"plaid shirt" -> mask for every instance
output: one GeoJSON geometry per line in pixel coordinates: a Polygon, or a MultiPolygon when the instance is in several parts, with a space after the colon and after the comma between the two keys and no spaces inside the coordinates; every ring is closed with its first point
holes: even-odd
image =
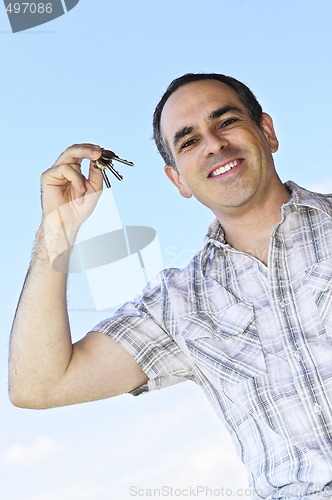
{"type": "Polygon", "coordinates": [[[255,499],[300,498],[320,499],[332,496],[332,209],[332,196],[312,193],[289,181],[286,185],[292,193],[290,201],[281,207],[282,219],[272,231],[268,267],[254,257],[230,247],[225,241],[222,228],[216,220],[211,225],[203,248],[184,269],[166,269],[145,288],[142,295],[132,302],[125,304],[113,317],[102,322],[94,329],[111,336],[131,354],[149,377],[149,382],[132,393],[137,394],[146,390],[158,389],[189,378],[200,385],[230,433],[238,453],[248,470],[250,486],[255,499]]]}

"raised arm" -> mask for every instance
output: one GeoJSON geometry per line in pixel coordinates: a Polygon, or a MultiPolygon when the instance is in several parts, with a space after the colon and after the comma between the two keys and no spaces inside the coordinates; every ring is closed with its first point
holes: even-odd
{"type": "Polygon", "coordinates": [[[44,408],[71,404],[105,398],[129,391],[146,382],[147,377],[137,364],[124,349],[111,339],[97,332],[92,333],[73,345],[72,343],[67,308],[67,300],[66,295],[69,252],[64,251],[72,246],[80,226],[94,209],[102,189],[102,177],[100,171],[94,168],[94,161],[102,155],[100,147],[88,144],[70,146],[59,158],[54,165],[44,173],[41,178],[43,219],[37,234],[34,252],[18,304],[11,335],[9,369],[9,395],[13,404],[20,407],[33,408],[44,408]],[[84,177],[81,171],[81,163],[84,158],[90,159],[89,178],[84,177]],[[59,253],[63,257],[54,270],[52,263],[59,253]]]}

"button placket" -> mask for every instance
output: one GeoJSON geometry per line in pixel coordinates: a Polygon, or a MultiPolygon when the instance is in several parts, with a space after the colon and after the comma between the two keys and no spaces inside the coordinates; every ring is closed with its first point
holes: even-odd
{"type": "Polygon", "coordinates": [[[295,359],[298,359],[296,360],[301,361],[302,359],[302,355],[300,351],[296,350],[294,350],[293,354],[295,359]]]}
{"type": "Polygon", "coordinates": [[[317,402],[313,404],[313,408],[315,413],[320,415],[322,413],[322,409],[321,404],[320,406],[317,402]]]}

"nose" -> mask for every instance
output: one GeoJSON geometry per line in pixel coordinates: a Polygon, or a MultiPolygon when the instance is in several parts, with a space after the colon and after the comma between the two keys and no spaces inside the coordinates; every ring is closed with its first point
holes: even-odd
{"type": "Polygon", "coordinates": [[[206,156],[210,156],[214,154],[218,154],[222,149],[228,146],[228,140],[223,136],[214,131],[210,131],[208,132],[207,132],[204,138],[204,151],[206,156]]]}

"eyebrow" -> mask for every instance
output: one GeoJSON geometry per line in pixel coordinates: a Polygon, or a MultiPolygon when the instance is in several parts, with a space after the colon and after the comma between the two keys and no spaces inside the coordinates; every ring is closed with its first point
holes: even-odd
{"type": "Polygon", "coordinates": [[[182,138],[192,133],[197,127],[191,126],[187,126],[183,128],[176,132],[173,138],[173,142],[174,148],[182,138]]]}
{"type": "MultiPolygon", "coordinates": [[[[219,118],[225,114],[231,112],[235,112],[243,114],[242,110],[236,106],[226,105],[211,112],[208,116],[208,121],[212,121],[219,118]]],[[[180,140],[193,132],[198,126],[186,126],[174,133],[173,142],[175,148],[180,140]]]]}
{"type": "Polygon", "coordinates": [[[219,118],[225,114],[229,113],[230,112],[236,112],[242,114],[243,114],[243,111],[239,108],[235,106],[228,105],[223,107],[217,109],[217,110],[212,111],[208,117],[208,120],[213,120],[219,118]]]}

